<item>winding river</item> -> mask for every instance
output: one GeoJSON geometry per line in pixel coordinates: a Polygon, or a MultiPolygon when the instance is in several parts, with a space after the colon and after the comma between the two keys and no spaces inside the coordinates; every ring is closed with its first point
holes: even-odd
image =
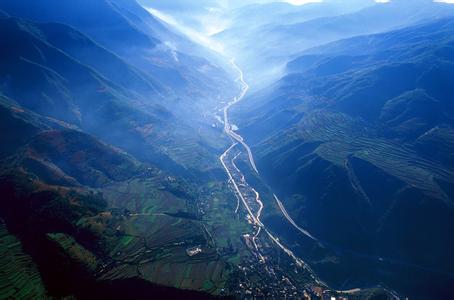
{"type": "MultiPolygon", "coordinates": [[[[233,68],[239,75],[238,80],[242,87],[240,95],[233,98],[223,109],[224,132],[232,138],[232,145],[220,156],[220,160],[224,168],[227,173],[236,195],[244,206],[250,219],[256,230],[253,236],[252,240],[257,251],[257,255],[262,261],[264,259],[260,252],[256,242],[257,237],[263,230],[271,240],[278,247],[294,260],[296,264],[310,272],[312,278],[319,284],[326,286],[326,284],[317,279],[310,267],[306,264],[281,242],[278,236],[276,236],[261,222],[260,217],[265,207],[261,199],[259,192],[248,184],[240,169],[235,164],[235,160],[239,157],[239,152],[231,158],[231,152],[238,148],[239,144],[247,152],[249,163],[258,176],[259,172],[256,166],[253,154],[249,146],[245,141],[243,137],[234,131],[229,120],[229,109],[239,102],[244,99],[249,89],[249,85],[245,82],[243,73],[233,58],[230,62],[233,68]]],[[[289,222],[293,226],[298,230],[312,239],[316,240],[310,233],[298,226],[291,218],[288,214],[283,205],[275,195],[275,198],[283,215],[289,222]]],[[[235,212],[238,212],[238,206],[235,212]]]]}

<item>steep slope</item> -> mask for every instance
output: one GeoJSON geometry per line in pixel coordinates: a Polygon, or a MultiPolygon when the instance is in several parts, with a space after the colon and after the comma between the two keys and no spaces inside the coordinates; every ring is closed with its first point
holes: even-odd
{"type": "Polygon", "coordinates": [[[128,90],[124,89],[100,75],[97,71],[82,64],[67,54],[49,44],[40,34],[39,28],[28,22],[11,18],[0,20],[0,28],[6,44],[1,53],[1,75],[4,80],[1,88],[4,95],[16,101],[22,106],[38,113],[71,123],[87,131],[109,140],[114,140],[115,136],[129,136],[128,140],[140,139],[141,133],[135,129],[145,125],[162,126],[163,120],[171,118],[171,114],[155,101],[147,99],[147,103],[141,105],[142,98],[137,98],[128,90]],[[114,115],[118,117],[114,123],[111,122],[114,115]],[[117,128],[115,132],[106,129],[117,128]],[[127,122],[134,119],[136,124],[127,122]],[[121,119],[122,114],[125,119],[121,119]]]}
{"type": "MultiPolygon", "coordinates": [[[[143,86],[144,91],[152,92],[153,88],[150,83],[140,78],[133,69],[105,50],[97,46],[81,34],[66,26],[54,24],[38,25],[13,18],[0,19],[2,34],[5,38],[5,44],[1,54],[2,64],[2,77],[9,78],[4,85],[4,94],[22,102],[27,101],[35,103],[29,105],[43,104],[42,110],[38,107],[33,108],[39,112],[45,112],[50,115],[75,122],[85,110],[87,98],[97,99],[98,104],[102,105],[110,100],[122,100],[135,97],[129,93],[129,88],[133,88],[127,81],[143,86]],[[35,81],[26,92],[21,87],[26,80],[31,82],[35,81]],[[111,70],[108,72],[107,68],[114,68],[123,72],[121,79],[111,70]],[[28,95],[33,95],[46,94],[42,96],[41,101],[29,99],[28,95]],[[49,104],[53,104],[55,112],[51,112],[49,104]],[[99,66],[102,74],[98,73],[94,68],[99,66]],[[101,57],[104,61],[102,66],[98,63],[101,57]],[[88,53],[84,54],[81,50],[85,48],[88,53]],[[121,88],[116,82],[128,88],[121,88]],[[75,57],[70,57],[71,53],[76,53],[75,57]],[[40,89],[44,92],[39,93],[36,89],[40,89]],[[31,70],[28,74],[23,70],[31,70]],[[99,60],[96,66],[95,60],[99,60]],[[86,66],[90,64],[93,68],[86,66]],[[56,97],[62,100],[57,101],[56,97]],[[55,40],[57,35],[59,40],[55,40]]],[[[152,104],[156,104],[156,101],[148,100],[152,104]]],[[[153,97],[157,98],[156,93],[153,97]]]]}
{"type": "MultiPolygon", "coordinates": [[[[351,282],[369,284],[359,278],[373,278],[410,295],[446,295],[453,273],[452,257],[454,242],[449,233],[453,230],[454,202],[452,187],[454,183],[454,167],[451,156],[454,119],[452,80],[454,68],[452,53],[454,20],[450,18],[383,34],[353,38],[311,50],[288,65],[288,74],[272,87],[249,98],[238,112],[237,118],[244,133],[258,155],[259,170],[284,199],[285,204],[293,219],[323,242],[337,249],[340,257],[352,263],[351,256],[356,257],[356,263],[365,267],[349,271],[351,282]],[[395,277],[414,271],[413,280],[403,281],[395,277]],[[427,274],[435,277],[428,281],[427,274]]],[[[330,272],[325,276],[342,287],[343,283],[330,272]]],[[[326,271],[322,264],[314,260],[314,266],[326,271]]],[[[345,271],[340,262],[339,269],[345,271]]]]}
{"type": "Polygon", "coordinates": [[[147,47],[152,48],[157,45],[159,41],[148,36],[136,28],[133,27],[109,1],[101,0],[92,1],[86,0],[76,2],[67,0],[55,2],[43,0],[31,2],[25,1],[8,1],[2,1],[1,9],[10,15],[43,22],[53,21],[70,25],[88,34],[102,45],[120,52],[125,51],[121,49],[132,47],[129,45],[136,45],[136,47],[147,47]]]}
{"type": "Polygon", "coordinates": [[[43,177],[49,178],[48,183],[53,184],[52,179],[57,177],[52,175],[53,173],[65,174],[67,185],[84,185],[94,187],[98,187],[114,181],[123,181],[140,173],[139,163],[94,139],[82,133],[74,131],[47,131],[40,133],[31,140],[29,144],[16,155],[14,164],[43,177]]]}
{"type": "MultiPolygon", "coordinates": [[[[218,66],[211,63],[204,59],[205,52],[198,51],[199,47],[193,47],[194,53],[181,52],[190,48],[184,46],[180,52],[176,40],[183,44],[187,43],[182,36],[178,37],[141,7],[133,0],[122,1],[116,0],[85,0],[77,3],[71,0],[59,1],[42,0],[31,3],[25,0],[13,1],[7,0],[0,3],[0,10],[6,11],[10,15],[40,22],[56,22],[69,25],[86,34],[96,42],[114,53],[131,65],[145,73],[170,91],[171,99],[178,101],[179,105],[173,105],[172,109],[182,112],[190,110],[196,111],[205,107],[209,100],[215,97],[231,84],[228,74],[218,66]],[[198,105],[193,109],[194,103],[198,105]]],[[[185,114],[186,118],[192,114],[185,114]]]]}
{"type": "Polygon", "coordinates": [[[156,80],[128,64],[128,63],[116,55],[95,43],[95,42],[80,32],[70,27],[61,24],[44,23],[34,25],[41,33],[44,40],[54,47],[63,51],[80,62],[93,68],[106,78],[126,89],[137,91],[139,95],[145,94],[152,98],[157,98],[158,94],[163,94],[166,92],[163,86],[156,80]]]}

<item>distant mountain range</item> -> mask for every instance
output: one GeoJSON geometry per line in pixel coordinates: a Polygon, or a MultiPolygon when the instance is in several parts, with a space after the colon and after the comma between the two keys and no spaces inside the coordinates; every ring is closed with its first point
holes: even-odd
{"type": "Polygon", "coordinates": [[[270,84],[282,75],[283,68],[290,58],[296,58],[304,50],[338,40],[365,34],[372,34],[401,28],[441,17],[454,15],[454,7],[446,3],[435,3],[430,0],[394,0],[388,3],[376,3],[372,1],[351,1],[347,3],[336,1],[326,1],[299,6],[295,11],[284,4],[272,3],[252,6],[251,11],[240,9],[230,27],[216,35],[215,38],[226,43],[226,49],[235,55],[244,66],[246,76],[251,84],[261,88],[266,84],[270,84]],[[254,39],[252,44],[247,42],[254,39]],[[255,17],[247,17],[251,14],[255,17]]]}

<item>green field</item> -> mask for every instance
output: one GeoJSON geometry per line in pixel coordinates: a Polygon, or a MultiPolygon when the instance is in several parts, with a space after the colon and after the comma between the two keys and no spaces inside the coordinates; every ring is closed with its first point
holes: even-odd
{"type": "Polygon", "coordinates": [[[0,220],[0,264],[2,267],[0,273],[0,299],[47,299],[46,291],[39,272],[31,257],[24,253],[20,241],[8,232],[2,220],[0,220]]]}
{"type": "Polygon", "coordinates": [[[235,264],[240,263],[240,256],[245,257],[250,255],[244,246],[240,237],[249,230],[246,222],[233,213],[237,200],[226,190],[227,186],[220,182],[212,182],[194,191],[177,182],[172,178],[152,177],[133,180],[105,188],[102,192],[109,204],[111,211],[102,213],[96,216],[83,219],[78,223],[81,228],[89,228],[104,237],[108,252],[107,265],[99,274],[100,279],[121,279],[139,277],[154,283],[177,288],[197,290],[217,294],[224,289],[235,264]],[[202,247],[202,253],[190,257],[185,250],[198,245],[202,247]],[[205,207],[203,217],[196,208],[205,207]],[[225,222],[225,217],[231,221],[225,222]],[[179,197],[175,195],[189,195],[179,197]]]}

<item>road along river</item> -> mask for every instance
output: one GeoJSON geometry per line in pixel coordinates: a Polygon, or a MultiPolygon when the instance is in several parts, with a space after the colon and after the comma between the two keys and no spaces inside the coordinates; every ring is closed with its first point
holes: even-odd
{"type": "MultiPolygon", "coordinates": [[[[255,254],[262,263],[266,263],[267,258],[262,255],[260,251],[260,247],[257,243],[258,238],[261,233],[265,233],[271,242],[289,256],[297,266],[308,271],[313,281],[322,286],[326,286],[326,284],[320,281],[310,267],[306,264],[281,242],[281,240],[276,236],[264,225],[260,219],[264,206],[259,193],[246,180],[244,175],[235,163],[242,151],[246,152],[250,165],[258,176],[259,172],[256,166],[252,151],[245,141],[243,137],[234,131],[229,120],[229,109],[243,99],[249,90],[249,85],[245,82],[242,70],[236,64],[234,58],[230,62],[232,66],[239,74],[238,81],[241,86],[241,94],[237,96],[222,109],[223,113],[224,131],[232,140],[232,145],[220,156],[220,160],[229,177],[229,181],[238,199],[238,203],[242,203],[247,213],[247,218],[254,228],[254,232],[250,236],[250,240],[256,253],[255,254]]],[[[315,240],[315,239],[310,233],[298,226],[288,214],[283,205],[276,196],[275,198],[283,215],[289,222],[293,226],[299,231],[315,240]]],[[[238,213],[239,204],[234,212],[238,213]]]]}
{"type": "Polygon", "coordinates": [[[254,171],[258,174],[258,170],[256,166],[252,152],[249,146],[245,143],[243,138],[239,135],[234,132],[231,125],[229,121],[228,114],[230,108],[234,105],[241,101],[245,96],[249,90],[249,86],[244,80],[244,75],[242,71],[236,64],[234,58],[230,62],[233,67],[239,74],[239,81],[242,86],[242,90],[240,95],[236,97],[224,107],[223,111],[224,119],[224,130],[226,133],[228,135],[243,146],[247,152],[250,163],[254,171]]]}

